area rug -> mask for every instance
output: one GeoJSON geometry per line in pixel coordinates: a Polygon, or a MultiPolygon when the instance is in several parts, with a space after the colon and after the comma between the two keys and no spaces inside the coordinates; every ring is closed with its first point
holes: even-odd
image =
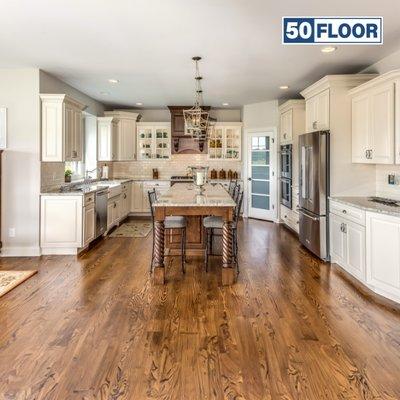
{"type": "Polygon", "coordinates": [[[110,234],[110,237],[118,237],[137,238],[141,238],[146,237],[152,229],[152,223],[148,221],[129,221],[124,223],[116,229],[110,234]]]}
{"type": "Polygon", "coordinates": [[[0,297],[4,295],[17,286],[32,276],[37,273],[37,270],[31,270],[27,271],[0,271],[0,297]]]}

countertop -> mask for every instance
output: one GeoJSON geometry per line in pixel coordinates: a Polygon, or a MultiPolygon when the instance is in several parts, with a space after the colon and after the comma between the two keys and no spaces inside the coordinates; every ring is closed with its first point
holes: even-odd
{"type": "MultiPolygon", "coordinates": [[[[368,199],[371,197],[330,197],[330,200],[335,201],[351,206],[362,209],[367,211],[379,213],[400,217],[400,207],[392,206],[374,202],[368,199]]],[[[400,206],[400,200],[399,203],[400,206]]]]}
{"type": "Polygon", "coordinates": [[[191,183],[178,183],[173,186],[164,194],[160,196],[154,206],[157,207],[163,207],[167,206],[172,207],[185,207],[202,206],[206,207],[208,206],[215,207],[235,207],[235,203],[227,191],[220,185],[216,185],[206,184],[204,187],[204,191],[201,195],[195,185],[191,183]]]}

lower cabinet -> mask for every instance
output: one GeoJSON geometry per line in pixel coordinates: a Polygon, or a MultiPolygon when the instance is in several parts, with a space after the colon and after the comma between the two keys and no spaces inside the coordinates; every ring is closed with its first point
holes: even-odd
{"type": "Polygon", "coordinates": [[[365,280],[365,227],[348,220],[340,216],[330,213],[330,252],[332,262],[335,262],[356,278],[363,281],[365,280]]]}
{"type": "Polygon", "coordinates": [[[40,201],[40,245],[42,250],[42,254],[77,254],[80,249],[88,245],[91,241],[95,239],[96,223],[94,198],[93,194],[84,196],[80,195],[42,195],[40,201]]]}
{"type": "Polygon", "coordinates": [[[375,289],[379,293],[396,301],[400,302],[400,218],[388,215],[366,212],[366,242],[367,284],[375,289]]]}
{"type": "Polygon", "coordinates": [[[118,223],[120,219],[121,203],[121,195],[118,195],[108,200],[107,209],[107,230],[108,230],[118,223]]]}
{"type": "Polygon", "coordinates": [[[132,182],[131,193],[131,202],[130,213],[150,214],[150,209],[148,196],[148,192],[155,189],[158,195],[160,195],[168,190],[170,186],[170,181],[157,181],[154,180],[150,181],[136,181],[132,182]]]}
{"type": "Polygon", "coordinates": [[[298,212],[291,209],[281,204],[280,209],[280,215],[281,219],[285,225],[286,225],[296,232],[299,233],[299,216],[298,212]]]}
{"type": "Polygon", "coordinates": [[[86,205],[84,208],[84,236],[83,243],[84,241],[84,246],[88,245],[91,241],[95,239],[96,231],[96,218],[95,205],[93,202],[92,204],[86,205]]]}

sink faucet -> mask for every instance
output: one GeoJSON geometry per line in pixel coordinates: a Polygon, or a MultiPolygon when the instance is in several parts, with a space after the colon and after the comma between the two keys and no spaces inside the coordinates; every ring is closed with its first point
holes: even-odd
{"type": "Polygon", "coordinates": [[[94,172],[96,171],[101,172],[101,168],[95,167],[97,168],[95,168],[91,170],[86,170],[85,173],[84,184],[87,184],[91,182],[90,173],[94,172]]]}

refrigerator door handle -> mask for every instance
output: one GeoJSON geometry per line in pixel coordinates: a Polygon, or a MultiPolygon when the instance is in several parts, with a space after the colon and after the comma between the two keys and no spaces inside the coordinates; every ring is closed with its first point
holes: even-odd
{"type": "Polygon", "coordinates": [[[314,221],[319,221],[319,218],[311,215],[309,213],[302,209],[298,209],[299,213],[300,213],[308,218],[312,219],[314,221]]]}

